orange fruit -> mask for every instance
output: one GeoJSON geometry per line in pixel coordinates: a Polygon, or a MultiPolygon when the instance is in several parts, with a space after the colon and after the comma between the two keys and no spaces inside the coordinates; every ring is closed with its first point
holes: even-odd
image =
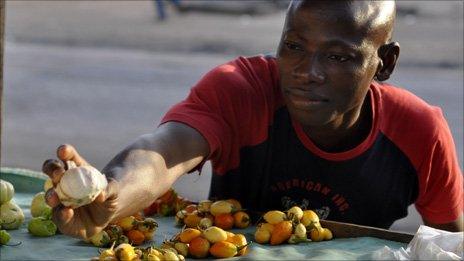
{"type": "Polygon", "coordinates": [[[201,231],[197,229],[193,228],[187,228],[181,232],[178,237],[179,237],[180,242],[184,243],[188,243],[196,237],[200,236],[201,235],[201,231]]]}
{"type": "Polygon", "coordinates": [[[128,237],[130,242],[134,245],[139,245],[143,244],[144,240],[145,240],[145,236],[141,231],[137,230],[131,230],[127,232],[127,237],[128,237]]]}
{"type": "Polygon", "coordinates": [[[194,212],[188,213],[187,213],[183,221],[187,227],[191,228],[195,228],[199,225],[201,220],[203,217],[200,216],[197,210],[192,211],[194,212]]]}
{"type": "Polygon", "coordinates": [[[247,242],[246,237],[242,234],[235,234],[234,236],[230,237],[228,237],[226,241],[232,243],[237,246],[238,252],[237,256],[238,255],[244,255],[247,249],[247,242]]]}
{"type": "Polygon", "coordinates": [[[220,214],[214,217],[214,225],[225,230],[229,230],[233,228],[234,223],[234,219],[232,215],[230,213],[228,214],[220,214]]]}
{"type": "Polygon", "coordinates": [[[221,241],[214,243],[209,250],[210,254],[217,258],[228,258],[237,255],[237,247],[235,244],[225,241],[221,241]]]}
{"type": "Polygon", "coordinates": [[[231,239],[231,238],[235,236],[235,234],[229,231],[225,231],[227,236],[227,237],[226,241],[231,242],[232,242],[231,239]]]}
{"type": "Polygon", "coordinates": [[[277,245],[287,241],[291,236],[293,228],[291,221],[282,221],[274,225],[274,227],[273,231],[271,235],[270,244],[273,245],[277,245]]]}
{"type": "Polygon", "coordinates": [[[196,258],[204,258],[208,255],[210,247],[210,244],[208,240],[200,236],[191,240],[188,247],[188,251],[190,255],[196,258]]]}
{"type": "Polygon", "coordinates": [[[242,211],[237,211],[239,212],[234,213],[233,218],[234,216],[234,223],[235,227],[240,228],[244,228],[248,227],[251,221],[250,216],[246,213],[242,211]]]}

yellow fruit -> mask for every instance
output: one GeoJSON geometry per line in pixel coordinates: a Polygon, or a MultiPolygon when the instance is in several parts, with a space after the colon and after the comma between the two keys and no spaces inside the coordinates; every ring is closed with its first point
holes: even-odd
{"type": "Polygon", "coordinates": [[[256,242],[262,244],[267,244],[270,240],[271,236],[271,232],[267,230],[260,228],[258,228],[255,233],[254,236],[256,242]]]}
{"type": "Polygon", "coordinates": [[[234,206],[234,211],[238,211],[242,209],[241,203],[238,200],[234,199],[227,199],[226,201],[230,203],[234,206]]]}
{"type": "Polygon", "coordinates": [[[294,229],[294,233],[297,237],[301,238],[305,238],[306,236],[307,231],[305,226],[301,223],[300,223],[296,225],[294,229]]]}
{"type": "Polygon", "coordinates": [[[228,214],[232,213],[234,209],[234,205],[232,203],[222,200],[218,201],[217,201],[211,204],[210,209],[210,213],[214,216],[216,216],[222,214],[228,214]]]}
{"type": "Polygon", "coordinates": [[[294,206],[288,210],[287,211],[287,215],[290,220],[297,222],[297,221],[299,222],[303,216],[303,211],[300,207],[296,206],[294,206]]]}
{"type": "Polygon", "coordinates": [[[128,231],[133,229],[137,222],[137,221],[134,216],[129,216],[121,219],[117,222],[117,226],[118,224],[124,231],[128,231]]]}
{"type": "Polygon", "coordinates": [[[220,241],[215,243],[211,246],[211,247],[209,251],[211,255],[217,258],[228,258],[237,255],[237,246],[232,243],[225,241],[220,241]]]}
{"type": "Polygon", "coordinates": [[[187,256],[188,254],[188,245],[189,244],[179,242],[175,243],[174,247],[177,251],[180,254],[184,256],[187,256]]]}
{"type": "Polygon", "coordinates": [[[152,247],[150,247],[147,252],[148,260],[161,260],[163,258],[163,254],[158,250],[152,247]]]}
{"type": "Polygon", "coordinates": [[[281,211],[275,210],[271,210],[273,211],[268,211],[263,217],[266,222],[274,225],[286,220],[287,217],[285,213],[281,211]]]}
{"type": "Polygon", "coordinates": [[[211,243],[213,244],[220,241],[225,241],[227,238],[227,234],[224,230],[220,228],[215,226],[212,226],[203,231],[202,235],[211,243]]]}
{"type": "Polygon", "coordinates": [[[319,218],[317,214],[314,211],[310,210],[306,210],[304,211],[303,212],[303,216],[301,219],[301,223],[307,228],[313,228],[314,226],[314,224],[318,224],[319,222],[319,218]]]}
{"type": "Polygon", "coordinates": [[[226,241],[232,243],[237,246],[238,252],[238,254],[239,256],[244,255],[247,249],[247,243],[248,245],[246,238],[243,234],[237,234],[231,237],[228,237],[226,241]]]}
{"type": "Polygon", "coordinates": [[[120,244],[115,250],[116,256],[119,260],[124,261],[131,261],[136,258],[137,258],[137,256],[133,247],[130,245],[126,243],[122,243],[124,244],[120,244]]]}
{"type": "Polygon", "coordinates": [[[271,233],[272,233],[274,229],[274,225],[269,223],[262,223],[258,226],[261,227],[263,229],[267,230],[271,233]]]}
{"type": "Polygon", "coordinates": [[[197,227],[200,223],[200,222],[203,217],[198,214],[200,213],[196,210],[192,211],[194,212],[188,213],[187,212],[186,216],[183,221],[188,228],[193,228],[197,227]]]}
{"type": "Polygon", "coordinates": [[[180,242],[184,243],[188,243],[193,239],[201,235],[201,231],[197,229],[193,228],[186,228],[186,229],[182,231],[179,235],[179,238],[180,242]]]}
{"type": "Polygon", "coordinates": [[[205,229],[212,226],[213,225],[213,221],[209,218],[205,217],[206,218],[202,218],[199,223],[199,228],[204,230],[205,229]]]}
{"type": "Polygon", "coordinates": [[[163,257],[164,260],[174,261],[178,261],[179,259],[177,253],[175,253],[171,251],[168,250],[164,252],[163,257]]]}
{"type": "Polygon", "coordinates": [[[324,241],[325,240],[331,240],[333,238],[333,234],[332,233],[329,229],[325,228],[323,228],[324,241]]]}
{"type": "Polygon", "coordinates": [[[162,260],[162,256],[161,258],[157,256],[152,254],[148,254],[147,257],[146,261],[160,261],[162,260]]]}
{"type": "Polygon", "coordinates": [[[210,212],[210,206],[211,206],[213,202],[209,200],[203,200],[199,202],[197,207],[198,211],[203,212],[210,212]]]}
{"type": "Polygon", "coordinates": [[[44,184],[44,188],[43,186],[45,192],[49,190],[51,188],[53,188],[53,183],[51,179],[52,178],[47,178],[47,179],[44,184]]]}
{"type": "Polygon", "coordinates": [[[324,236],[323,229],[322,229],[315,228],[310,231],[310,236],[311,240],[315,242],[319,242],[324,240],[324,236]]]}
{"type": "Polygon", "coordinates": [[[116,259],[116,255],[114,250],[113,249],[115,245],[115,243],[114,241],[110,249],[103,250],[100,254],[99,259],[99,260],[103,260],[112,258],[116,259]]]}

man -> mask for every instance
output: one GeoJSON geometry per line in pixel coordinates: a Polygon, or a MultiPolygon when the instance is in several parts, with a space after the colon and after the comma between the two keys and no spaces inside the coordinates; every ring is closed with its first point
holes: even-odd
{"type": "MultiPolygon", "coordinates": [[[[377,81],[387,80],[393,71],[399,55],[399,44],[391,41],[395,12],[394,1],[293,1],[289,8],[276,58],[259,56],[246,58],[242,57],[216,68],[204,76],[192,90],[188,98],[172,108],[163,119],[161,124],[153,133],[141,136],[131,145],[118,154],[102,171],[110,180],[108,188],[91,204],[74,210],[62,207],[53,189],[47,192],[47,202],[54,207],[54,219],[62,232],[74,236],[87,237],[102,229],[111,221],[134,213],[147,206],[167,189],[183,174],[200,168],[206,160],[211,160],[214,173],[211,186],[211,198],[238,198],[247,209],[259,211],[278,208],[283,209],[296,203],[318,211],[329,219],[387,228],[396,220],[407,215],[407,207],[414,202],[426,225],[453,231],[463,231],[463,192],[462,177],[450,131],[439,109],[428,104],[406,91],[377,81]]],[[[58,158],[62,161],[74,161],[78,165],[87,164],[71,145],[58,147],[58,158]]],[[[65,169],[58,160],[47,160],[42,169],[57,183],[65,169]]]]}

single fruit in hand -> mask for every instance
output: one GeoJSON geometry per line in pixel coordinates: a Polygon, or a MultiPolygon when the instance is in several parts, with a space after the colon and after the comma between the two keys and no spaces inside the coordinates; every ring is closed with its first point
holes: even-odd
{"type": "Polygon", "coordinates": [[[72,208],[76,208],[90,203],[99,195],[101,191],[105,189],[108,183],[105,176],[92,166],[81,166],[77,167],[71,168],[66,171],[60,181],[57,185],[55,190],[62,204],[72,208]]]}

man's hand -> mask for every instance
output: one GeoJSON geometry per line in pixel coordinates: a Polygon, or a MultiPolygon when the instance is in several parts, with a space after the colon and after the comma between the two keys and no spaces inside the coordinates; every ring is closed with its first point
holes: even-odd
{"type": "Polygon", "coordinates": [[[86,239],[99,232],[107,226],[114,216],[116,211],[118,186],[116,180],[110,180],[106,189],[100,193],[94,201],[87,205],[74,209],[69,208],[62,205],[54,189],[59,182],[65,171],[68,167],[67,162],[72,161],[78,166],[89,165],[78,153],[72,145],[62,145],[57,150],[57,156],[59,160],[54,159],[50,159],[44,162],[42,170],[46,174],[52,179],[54,188],[49,189],[46,193],[46,198],[47,204],[53,208],[53,220],[62,233],[72,236],[86,239]]]}

